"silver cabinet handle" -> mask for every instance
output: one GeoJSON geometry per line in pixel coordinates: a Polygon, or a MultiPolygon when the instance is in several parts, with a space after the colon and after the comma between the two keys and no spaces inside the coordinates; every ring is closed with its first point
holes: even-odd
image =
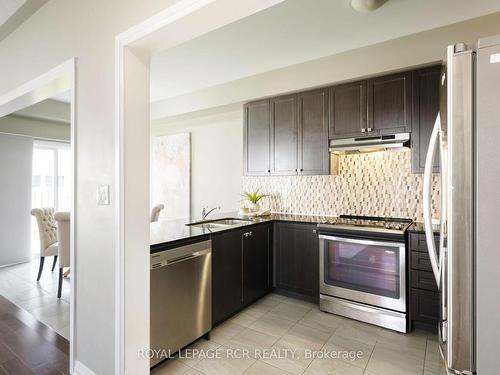
{"type": "Polygon", "coordinates": [[[243,235],[246,237],[252,236],[252,232],[245,232],[243,235]]]}
{"type": "Polygon", "coordinates": [[[363,133],[367,130],[365,128],[361,128],[361,132],[363,133]]]}
{"type": "Polygon", "coordinates": [[[318,230],[314,229],[311,231],[315,234],[318,232],[316,231],[318,230]]]}
{"type": "Polygon", "coordinates": [[[367,128],[368,133],[369,132],[372,132],[373,130],[373,128],[367,128]]]}

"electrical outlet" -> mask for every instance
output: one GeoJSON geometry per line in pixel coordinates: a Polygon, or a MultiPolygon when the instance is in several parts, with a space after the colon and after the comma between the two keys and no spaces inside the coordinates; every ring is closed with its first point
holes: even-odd
{"type": "Polygon", "coordinates": [[[110,193],[109,195],[110,186],[108,185],[97,185],[97,205],[109,205],[110,203],[110,193]]]}

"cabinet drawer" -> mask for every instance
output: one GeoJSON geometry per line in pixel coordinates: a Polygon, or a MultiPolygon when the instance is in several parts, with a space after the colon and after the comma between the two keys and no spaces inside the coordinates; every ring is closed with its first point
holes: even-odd
{"type": "Polygon", "coordinates": [[[430,260],[428,253],[418,252],[412,252],[411,255],[411,269],[414,270],[432,271],[432,268],[430,260]]]}
{"type": "Polygon", "coordinates": [[[415,288],[427,290],[435,292],[438,292],[437,284],[436,283],[433,272],[417,270],[411,270],[411,287],[415,288]]]}
{"type": "Polygon", "coordinates": [[[439,293],[417,289],[411,288],[411,320],[418,321],[424,323],[429,323],[431,324],[439,322],[439,306],[440,300],[439,293]]]}
{"type": "MultiPolygon", "coordinates": [[[[410,239],[409,243],[411,252],[412,251],[420,252],[424,252],[427,253],[428,252],[425,234],[419,233],[410,233],[410,239]]],[[[439,249],[439,236],[435,235],[434,240],[436,245],[436,249],[439,249]]]]}

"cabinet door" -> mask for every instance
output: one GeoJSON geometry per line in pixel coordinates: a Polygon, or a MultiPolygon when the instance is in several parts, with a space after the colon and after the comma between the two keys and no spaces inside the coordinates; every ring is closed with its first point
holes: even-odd
{"type": "Polygon", "coordinates": [[[411,291],[411,306],[410,310],[411,316],[411,320],[429,324],[436,324],[436,328],[439,320],[439,311],[440,297],[439,293],[423,290],[412,288],[411,291]]]}
{"type": "Polygon", "coordinates": [[[261,226],[252,227],[243,232],[243,300],[245,305],[263,296],[269,291],[270,285],[270,271],[269,267],[270,249],[270,225],[259,225],[261,226]]]}
{"type": "Polygon", "coordinates": [[[242,231],[237,230],[212,236],[212,320],[213,324],[219,323],[240,309],[243,303],[242,284],[242,231]]]}
{"type": "Polygon", "coordinates": [[[331,139],[351,137],[364,135],[367,124],[366,81],[361,81],[341,85],[330,88],[329,92],[330,112],[329,137],[331,139]]]}
{"type": "MultiPolygon", "coordinates": [[[[419,70],[413,72],[413,105],[412,128],[411,140],[412,160],[412,173],[423,173],[425,166],[425,161],[431,135],[439,109],[439,90],[441,71],[441,66],[428,68],[419,70]]],[[[439,149],[435,157],[433,168],[433,172],[439,172],[439,149]]]]}
{"type": "Polygon", "coordinates": [[[368,117],[367,132],[370,134],[381,134],[411,132],[411,72],[406,72],[402,73],[375,78],[368,80],[368,117]]]}
{"type": "Polygon", "coordinates": [[[319,243],[315,225],[287,223],[276,223],[275,254],[276,276],[275,283],[277,288],[310,297],[318,298],[319,294],[319,243]]]}
{"type": "Polygon", "coordinates": [[[314,175],[329,174],[328,130],[328,89],[322,89],[299,94],[298,97],[298,127],[299,131],[298,140],[299,174],[304,175],[314,175]]]}
{"type": "Polygon", "coordinates": [[[268,175],[270,172],[270,127],[269,100],[263,100],[245,104],[244,109],[244,175],[268,175]]]}
{"type": "Polygon", "coordinates": [[[290,95],[271,99],[271,174],[276,175],[290,175],[297,174],[298,168],[298,146],[297,107],[297,95],[290,95]]]}

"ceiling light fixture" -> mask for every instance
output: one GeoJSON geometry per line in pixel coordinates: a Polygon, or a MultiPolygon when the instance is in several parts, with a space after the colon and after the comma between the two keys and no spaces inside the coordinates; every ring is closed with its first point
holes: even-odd
{"type": "Polygon", "coordinates": [[[375,10],[382,6],[388,0],[351,0],[350,4],[353,9],[359,12],[370,12],[375,10]]]}

